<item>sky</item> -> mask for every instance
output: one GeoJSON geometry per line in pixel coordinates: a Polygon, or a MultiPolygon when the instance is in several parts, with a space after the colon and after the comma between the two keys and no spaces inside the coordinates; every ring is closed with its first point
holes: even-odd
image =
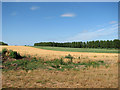
{"type": "Polygon", "coordinates": [[[81,41],[102,40],[110,40],[117,39],[118,37],[118,3],[116,2],[3,2],[2,5],[2,40],[10,45],[33,45],[34,43],[41,42],[64,42],[81,41]]]}

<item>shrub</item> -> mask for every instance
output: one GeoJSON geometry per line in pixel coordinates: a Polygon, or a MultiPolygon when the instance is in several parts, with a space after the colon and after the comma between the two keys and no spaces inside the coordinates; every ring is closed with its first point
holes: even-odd
{"type": "Polygon", "coordinates": [[[2,55],[4,56],[6,54],[7,50],[5,47],[3,50],[2,48],[2,55]]]}
{"type": "Polygon", "coordinates": [[[14,51],[10,51],[10,55],[8,55],[12,58],[17,58],[17,52],[14,51]]]}
{"type": "Polygon", "coordinates": [[[10,51],[10,55],[8,55],[12,58],[18,59],[21,58],[20,54],[15,51],[10,50],[9,53],[10,51]]]}

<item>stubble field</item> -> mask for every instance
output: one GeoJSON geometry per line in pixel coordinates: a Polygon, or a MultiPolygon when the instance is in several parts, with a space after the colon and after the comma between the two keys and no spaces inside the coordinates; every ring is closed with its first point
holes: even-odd
{"type": "MultiPolygon", "coordinates": [[[[49,70],[41,69],[31,70],[27,72],[23,70],[12,70],[5,72],[4,70],[2,73],[2,81],[3,79],[2,85],[4,88],[7,87],[12,87],[27,88],[31,88],[29,87],[36,88],[59,88],[117,88],[118,86],[118,54],[116,53],[98,53],[80,52],[72,52],[58,51],[46,50],[32,47],[20,46],[2,46],[2,48],[6,48],[10,50],[13,50],[19,52],[22,56],[24,55],[29,56],[29,55],[33,57],[40,58],[44,59],[45,61],[52,60],[64,57],[69,54],[74,57],[73,62],[75,63],[79,62],[98,61],[100,60],[105,62],[108,66],[109,67],[101,66],[96,68],[92,67],[90,67],[86,69],[80,69],[79,71],[71,70],[58,71],[54,70],[49,70]]],[[[64,61],[67,61],[69,59],[64,59],[64,61]]]]}

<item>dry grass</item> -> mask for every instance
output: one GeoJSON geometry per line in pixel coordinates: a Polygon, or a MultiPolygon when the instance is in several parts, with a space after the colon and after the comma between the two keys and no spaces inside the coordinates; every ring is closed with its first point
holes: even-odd
{"type": "Polygon", "coordinates": [[[111,66],[111,68],[100,67],[99,69],[95,68],[89,68],[88,70],[74,71],[73,70],[69,71],[65,71],[63,72],[59,71],[55,71],[51,70],[52,71],[40,69],[39,70],[35,70],[27,72],[23,71],[13,71],[3,72],[3,87],[9,87],[26,88],[46,88],[44,87],[49,88],[114,88],[118,87],[118,79],[117,68],[113,66],[111,66]]]}
{"type": "Polygon", "coordinates": [[[87,69],[78,71],[70,70],[71,71],[66,70],[62,72],[60,71],[48,70],[44,69],[40,69],[27,72],[20,70],[22,71],[15,71],[1,72],[3,73],[2,78],[3,79],[2,86],[5,87],[9,87],[28,88],[46,88],[44,87],[51,88],[91,88],[117,88],[118,86],[118,63],[117,65],[118,59],[118,54],[108,53],[88,53],[72,52],[54,51],[49,50],[45,50],[31,47],[19,46],[5,46],[1,48],[7,48],[18,52],[22,55],[32,55],[33,57],[36,56],[37,58],[41,57],[47,60],[51,60],[55,58],[60,58],[65,56],[69,54],[71,54],[75,59],[72,60],[75,62],[79,62],[91,60],[95,61],[99,60],[103,60],[104,61],[110,65],[111,66],[107,68],[103,66],[98,67],[100,68],[95,68],[91,67],[87,69]],[[80,58],[80,59],[78,58],[79,56],[80,58]]]}

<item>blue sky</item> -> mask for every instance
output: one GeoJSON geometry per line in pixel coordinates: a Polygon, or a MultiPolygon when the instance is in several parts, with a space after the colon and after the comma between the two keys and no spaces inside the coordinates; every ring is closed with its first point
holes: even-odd
{"type": "Polygon", "coordinates": [[[72,3],[66,2],[44,2],[26,2],[20,3],[22,2],[3,2],[2,5],[2,36],[3,41],[8,43],[10,45],[32,45],[37,42],[44,42],[48,41],[61,42],[81,41],[98,40],[110,40],[118,38],[118,3],[116,2],[83,2],[70,2],[72,3]]]}

